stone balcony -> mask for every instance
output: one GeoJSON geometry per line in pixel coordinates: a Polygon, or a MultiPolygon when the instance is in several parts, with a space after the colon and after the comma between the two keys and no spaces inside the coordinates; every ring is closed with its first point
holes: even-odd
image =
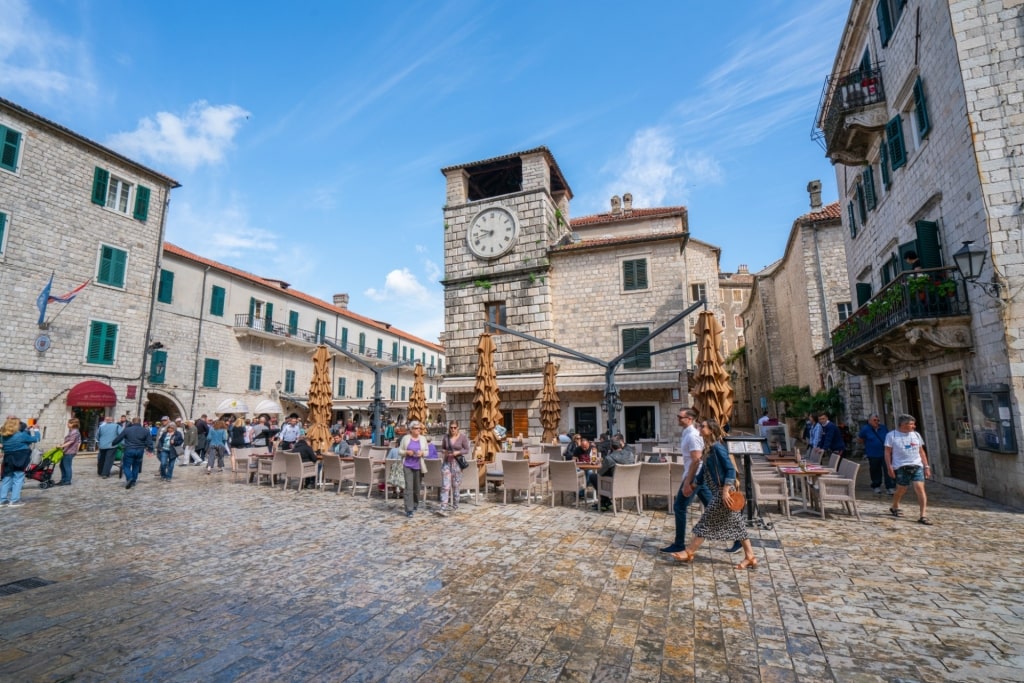
{"type": "Polygon", "coordinates": [[[834,330],[832,334],[832,344],[837,366],[852,374],[867,375],[889,371],[899,367],[908,367],[933,359],[938,355],[968,351],[973,347],[969,309],[965,286],[956,269],[945,267],[904,272],[834,330]]]}
{"type": "MultiPolygon", "coordinates": [[[[233,327],[236,337],[252,336],[274,341],[279,345],[293,345],[303,349],[316,347],[322,339],[342,346],[341,341],[329,336],[291,326],[285,323],[244,314],[236,314],[233,327]]],[[[343,347],[350,352],[364,357],[369,361],[378,360],[384,363],[390,363],[396,360],[390,352],[378,352],[375,347],[365,346],[360,350],[358,343],[346,342],[343,347]]],[[[331,348],[331,354],[337,353],[331,348]]]]}
{"type": "Polygon", "coordinates": [[[883,132],[888,119],[884,85],[880,65],[870,69],[861,69],[841,75],[833,75],[827,79],[816,118],[820,131],[817,136],[824,146],[826,155],[832,162],[852,166],[865,165],[868,161],[868,153],[877,137],[883,132]]]}

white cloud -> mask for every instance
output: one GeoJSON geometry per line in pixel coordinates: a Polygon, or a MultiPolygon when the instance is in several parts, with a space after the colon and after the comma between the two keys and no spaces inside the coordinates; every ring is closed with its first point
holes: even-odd
{"type": "Polygon", "coordinates": [[[378,303],[386,304],[384,311],[374,317],[388,321],[403,331],[408,332],[428,341],[436,342],[444,324],[444,307],[442,294],[431,290],[424,286],[408,268],[394,269],[386,275],[383,289],[370,288],[362,292],[366,297],[378,303]],[[425,312],[438,311],[433,317],[425,312]]]}
{"type": "Polygon", "coordinates": [[[650,207],[664,205],[667,199],[670,204],[684,203],[687,195],[687,186],[699,182],[721,182],[722,170],[715,159],[702,153],[688,153],[680,155],[677,151],[675,140],[666,127],[651,127],[639,131],[630,142],[625,155],[625,163],[614,180],[606,185],[605,195],[632,193],[635,207],[650,207]]]}
{"type": "Polygon", "coordinates": [[[403,268],[390,271],[385,278],[385,284],[383,289],[369,288],[363,292],[369,298],[379,302],[402,302],[411,300],[418,303],[422,303],[430,300],[430,293],[407,268],[403,268]]]}
{"type": "Polygon", "coordinates": [[[158,112],[154,118],[143,118],[135,131],[115,134],[108,140],[108,144],[129,157],[141,157],[179,164],[189,169],[193,169],[202,164],[212,164],[220,162],[231,145],[242,122],[250,116],[249,112],[236,105],[211,105],[204,101],[198,101],[191,106],[185,115],[180,117],[169,112],[158,112]]]}
{"type": "Polygon", "coordinates": [[[0,0],[0,68],[0,90],[7,98],[16,93],[43,100],[72,93],[81,101],[86,101],[97,92],[90,74],[91,62],[86,51],[81,43],[55,31],[41,18],[33,13],[29,4],[23,0],[0,0]]]}

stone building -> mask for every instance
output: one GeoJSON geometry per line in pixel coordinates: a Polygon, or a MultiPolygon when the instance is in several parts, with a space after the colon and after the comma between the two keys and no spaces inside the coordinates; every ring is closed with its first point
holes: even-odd
{"type": "Polygon", "coordinates": [[[744,312],[746,339],[746,364],[754,420],[766,409],[772,417],[782,418],[784,406],[773,402],[769,396],[782,385],[808,386],[812,393],[838,386],[849,414],[859,414],[860,405],[850,397],[859,395],[858,381],[843,374],[827,361],[831,344],[830,330],[848,317],[851,310],[839,203],[821,206],[821,182],[814,181],[808,185],[811,211],[795,220],[789,233],[783,257],[755,275],[748,306],[744,312]]]}
{"type": "MultiPolygon", "coordinates": [[[[442,347],[347,309],[348,294],[336,294],[332,304],[291,288],[287,282],[249,273],[215,262],[168,243],[164,249],[151,338],[162,346],[151,353],[145,387],[148,416],[191,416],[233,413],[264,414],[276,418],[279,412],[307,415],[307,396],[313,370],[312,355],[323,338],[363,357],[372,366],[381,367],[412,359],[435,369],[435,378],[426,378],[424,387],[432,419],[443,416],[443,401],[439,386],[445,363],[442,347]]],[[[335,418],[369,425],[375,378],[374,372],[333,349],[330,368],[335,418]]],[[[381,390],[392,419],[403,419],[414,383],[413,365],[404,365],[383,373],[381,390]]]]}
{"type": "Polygon", "coordinates": [[[935,476],[942,482],[1004,503],[1017,504],[1024,498],[1024,461],[1021,456],[1021,401],[1024,396],[1024,311],[1020,301],[1024,267],[1021,227],[1024,202],[1020,150],[1024,137],[1024,74],[1020,54],[1024,28],[1024,4],[1018,0],[914,0],[854,0],[816,118],[827,156],[834,162],[841,199],[850,286],[857,294],[855,312],[832,333],[836,363],[865,379],[864,401],[892,427],[898,413],[913,414],[928,447],[935,476]],[[977,281],[968,284],[955,262],[958,254],[986,258],[965,271],[977,281]]]}
{"type": "Polygon", "coordinates": [[[13,103],[0,98],[0,287],[5,320],[0,331],[0,409],[4,414],[39,420],[47,444],[63,437],[66,420],[78,416],[88,445],[104,412],[136,414],[140,407],[139,387],[142,380],[167,207],[177,182],[13,103]],[[90,283],[68,304],[50,303],[41,322],[36,299],[53,274],[52,295],[60,296],[85,282],[90,283]]]}
{"type": "Polygon", "coordinates": [[[734,402],[733,424],[737,426],[752,426],[753,408],[746,381],[739,381],[741,377],[746,379],[744,319],[742,315],[748,304],[753,284],[753,277],[749,272],[748,265],[740,264],[736,273],[720,272],[718,280],[721,297],[721,304],[723,323],[723,355],[727,359],[730,372],[733,376],[734,402]]]}
{"type": "MultiPolygon", "coordinates": [[[[441,170],[447,178],[447,200],[445,208],[445,331],[442,339],[449,363],[444,386],[452,415],[468,423],[472,404],[478,340],[488,320],[607,362],[686,309],[696,298],[704,298],[719,312],[718,248],[690,238],[686,207],[634,208],[630,194],[613,198],[610,212],[574,219],[569,218],[571,191],[551,153],[544,147],[441,170]]],[[[642,346],[619,366],[615,379],[622,408],[616,415],[617,426],[631,442],[641,438],[670,438],[679,431],[673,414],[686,399],[689,348],[666,349],[689,341],[696,312],[642,346]]],[[[539,436],[543,364],[558,351],[509,334],[495,334],[497,371],[506,426],[514,433],[539,436]]],[[[605,368],[582,361],[556,357],[563,428],[593,435],[606,430],[605,368]]]]}

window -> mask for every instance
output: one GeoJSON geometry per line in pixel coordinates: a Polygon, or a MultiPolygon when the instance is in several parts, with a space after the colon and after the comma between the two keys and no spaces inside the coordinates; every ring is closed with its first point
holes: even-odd
{"type": "MultiPolygon", "coordinates": [[[[650,355],[650,341],[643,344],[639,347],[629,356],[624,359],[622,368],[629,369],[651,368],[650,355]]],[[[626,328],[622,330],[622,352],[626,352],[638,342],[649,334],[649,328],[626,328]]]]}
{"type": "Polygon", "coordinates": [[[864,192],[866,205],[866,209],[870,211],[875,209],[877,205],[877,196],[874,179],[874,171],[872,166],[869,164],[862,174],[862,184],[864,188],[864,192]]]}
{"type": "Polygon", "coordinates": [[[158,288],[157,301],[163,303],[172,303],[173,295],[174,272],[161,269],[159,279],[158,288]]]}
{"type": "Polygon", "coordinates": [[[407,360],[408,358],[407,357],[408,347],[407,347],[403,345],[402,348],[402,360],[407,360]]]}
{"type": "Polygon", "coordinates": [[[21,137],[21,133],[0,124],[0,168],[13,172],[17,172],[18,166],[21,137]]]}
{"type": "Polygon", "coordinates": [[[887,145],[883,143],[880,146],[879,150],[880,152],[879,167],[881,174],[883,188],[887,191],[891,188],[891,178],[888,157],[887,145]]]}
{"type": "Polygon", "coordinates": [[[106,205],[108,208],[112,208],[120,213],[127,214],[132,185],[114,176],[109,177],[106,205]]]}
{"type": "Polygon", "coordinates": [[[342,327],[341,334],[341,339],[340,343],[341,347],[347,350],[347,343],[348,331],[347,327],[342,327]]]}
{"type": "Polygon", "coordinates": [[[854,210],[854,205],[851,200],[848,204],[848,218],[850,233],[852,239],[857,237],[857,224],[855,215],[854,210]]]}
{"type": "Polygon", "coordinates": [[[366,334],[361,332],[359,335],[359,354],[365,354],[366,346],[366,334]]]}
{"type": "Polygon", "coordinates": [[[735,303],[742,303],[744,298],[742,290],[738,289],[734,289],[732,293],[732,301],[735,303]]]}
{"type": "Polygon", "coordinates": [[[927,110],[927,104],[923,89],[923,85],[920,77],[918,77],[915,82],[913,90],[914,100],[914,120],[916,124],[916,132],[918,140],[922,140],[927,137],[930,130],[930,122],[927,110]]]}
{"type": "Polygon", "coordinates": [[[326,337],[326,321],[320,319],[316,319],[315,324],[315,330],[316,340],[321,343],[326,337]]]}
{"type": "Polygon", "coordinates": [[[392,384],[390,386],[390,398],[392,401],[396,399],[397,391],[396,385],[392,384]]]}
{"type": "Polygon", "coordinates": [[[939,239],[939,226],[935,221],[915,221],[915,226],[917,238],[915,242],[916,249],[919,259],[919,265],[923,268],[934,268],[944,266],[939,239]]]}
{"type": "Polygon", "coordinates": [[[437,373],[438,375],[442,375],[444,374],[443,365],[443,360],[440,358],[438,358],[438,368],[437,373]]]}
{"type": "Polygon", "coordinates": [[[906,149],[904,143],[901,116],[898,114],[886,124],[886,139],[884,143],[887,147],[888,156],[892,170],[898,169],[906,164],[906,149]]]}
{"type": "Polygon", "coordinates": [[[429,392],[428,396],[431,401],[434,397],[434,388],[433,384],[428,386],[429,392]]]}
{"type": "Polygon", "coordinates": [[[907,0],[879,0],[876,11],[881,44],[883,48],[887,46],[896,26],[898,23],[907,0]]]}
{"type": "Polygon", "coordinates": [[[406,400],[406,387],[402,385],[401,390],[401,400],[404,401],[406,400]]]}
{"type": "Polygon", "coordinates": [[[249,380],[248,389],[251,391],[258,391],[261,389],[262,367],[259,365],[250,365],[249,372],[249,380]]]}
{"type": "Polygon", "coordinates": [[[356,381],[356,398],[363,398],[364,390],[364,380],[361,379],[356,381]]]}
{"type": "Polygon", "coordinates": [[[151,355],[149,382],[152,384],[163,384],[165,381],[166,372],[167,352],[163,350],[154,350],[151,355]]]}
{"type": "Polygon", "coordinates": [[[378,338],[376,349],[376,357],[380,360],[383,356],[383,340],[378,338]]]}
{"type": "Polygon", "coordinates": [[[648,288],[647,265],[646,259],[636,259],[623,261],[623,287],[624,291],[646,290],[648,288]]]}
{"type": "Polygon", "coordinates": [[[293,336],[297,334],[298,330],[299,318],[299,313],[296,311],[289,311],[288,334],[293,336]]]}
{"type": "Polygon", "coordinates": [[[743,335],[739,335],[737,338],[737,348],[739,348],[743,347],[745,342],[744,337],[743,335]]]}
{"type": "Polygon", "coordinates": [[[691,297],[692,301],[707,300],[706,289],[706,285],[703,283],[690,284],[691,290],[691,297]]]}
{"type": "Polygon", "coordinates": [[[338,382],[337,397],[342,398],[346,397],[346,378],[342,377],[338,377],[338,382]]]}
{"type": "Polygon", "coordinates": [[[295,370],[286,370],[285,374],[284,391],[289,394],[294,394],[295,390],[295,370]]]}
{"type": "Polygon", "coordinates": [[[739,330],[743,329],[743,318],[739,315],[734,315],[734,327],[739,330]]]}
{"type": "Polygon", "coordinates": [[[133,185],[125,180],[112,175],[105,169],[96,166],[94,173],[94,179],[92,191],[92,202],[100,206],[106,207],[128,216],[130,208],[135,219],[145,222],[148,217],[148,208],[150,197],[150,189],[140,185],[135,189],[134,205],[131,200],[133,185]]]}
{"type": "Polygon", "coordinates": [[[224,312],[225,298],[225,288],[215,285],[211,289],[210,312],[211,315],[219,316],[223,316],[224,312]]]}
{"type": "Polygon", "coordinates": [[[7,222],[7,214],[0,212],[0,254],[4,254],[7,222]]]}
{"type": "Polygon", "coordinates": [[[490,302],[485,304],[485,309],[488,326],[484,330],[496,334],[503,334],[499,330],[488,327],[490,323],[496,323],[507,327],[506,310],[506,306],[504,301],[498,302],[490,302]]]}
{"type": "Polygon", "coordinates": [[[205,357],[204,361],[202,386],[206,388],[213,388],[217,387],[219,379],[219,360],[205,357]]]}
{"type": "Polygon", "coordinates": [[[106,365],[113,365],[115,360],[118,325],[110,323],[97,321],[90,321],[89,335],[86,362],[91,364],[106,365]]]}
{"type": "Polygon", "coordinates": [[[392,350],[391,354],[392,360],[396,361],[398,360],[399,346],[398,342],[393,342],[392,346],[392,350]]]}
{"type": "Polygon", "coordinates": [[[871,299],[872,293],[872,287],[870,283],[858,282],[856,286],[857,304],[858,308],[862,307],[871,299]]]}
{"type": "Polygon", "coordinates": [[[856,188],[856,198],[860,219],[862,225],[867,222],[867,208],[864,187],[862,183],[858,181],[856,188]]]}
{"type": "Polygon", "coordinates": [[[841,323],[845,321],[849,318],[852,313],[852,306],[850,302],[842,302],[837,304],[838,309],[839,321],[841,323]]]}
{"type": "Polygon", "coordinates": [[[125,275],[127,256],[127,252],[107,245],[102,245],[101,249],[97,275],[96,279],[97,283],[119,288],[125,288],[125,275]]]}

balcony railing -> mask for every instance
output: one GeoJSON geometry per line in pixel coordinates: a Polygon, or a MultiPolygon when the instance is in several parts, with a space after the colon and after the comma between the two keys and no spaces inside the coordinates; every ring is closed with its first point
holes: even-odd
{"type": "Polygon", "coordinates": [[[969,315],[969,307],[964,284],[956,268],[941,267],[904,272],[834,330],[832,334],[832,344],[835,356],[839,358],[859,347],[880,337],[907,321],[945,318],[969,315]]]}
{"type": "Polygon", "coordinates": [[[876,121],[877,116],[866,120],[856,119],[851,116],[872,105],[885,103],[886,97],[880,64],[870,68],[859,69],[845,74],[829,76],[823,88],[815,121],[818,131],[813,136],[820,142],[830,157],[837,152],[842,152],[847,145],[842,139],[840,132],[849,127],[858,126],[872,130],[878,128],[880,123],[884,125],[884,114],[876,121]]]}
{"type": "Polygon", "coordinates": [[[351,353],[363,356],[369,359],[377,359],[390,363],[396,361],[392,354],[384,351],[378,353],[377,349],[366,346],[360,349],[357,343],[347,342],[343,345],[341,341],[329,336],[312,331],[292,327],[286,323],[276,321],[244,314],[236,314],[234,321],[234,329],[249,329],[258,332],[280,336],[285,339],[290,339],[315,345],[325,340],[341,346],[351,353]]]}

